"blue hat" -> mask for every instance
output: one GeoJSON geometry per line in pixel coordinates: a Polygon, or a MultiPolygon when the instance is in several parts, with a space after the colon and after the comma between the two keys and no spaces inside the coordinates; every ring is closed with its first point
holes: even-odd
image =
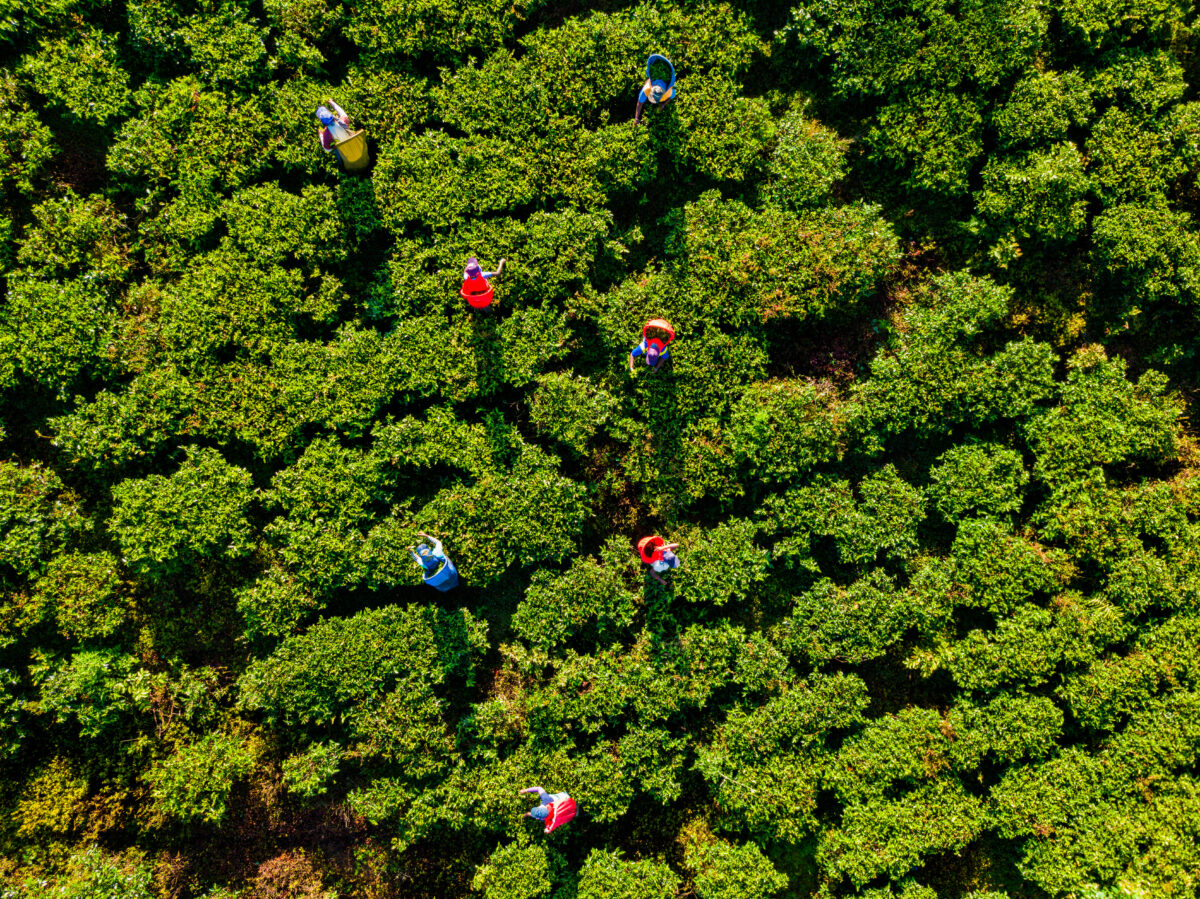
{"type": "Polygon", "coordinates": [[[333,124],[337,120],[334,116],[323,104],[317,107],[315,114],[321,124],[327,127],[333,124]]]}
{"type": "Polygon", "coordinates": [[[660,353],[657,347],[653,345],[649,345],[645,353],[647,365],[652,366],[658,365],[660,353]]]}

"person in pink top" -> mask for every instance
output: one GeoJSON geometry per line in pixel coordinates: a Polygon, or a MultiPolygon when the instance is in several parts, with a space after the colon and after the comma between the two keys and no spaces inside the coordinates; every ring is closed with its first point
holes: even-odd
{"type": "MultiPolygon", "coordinates": [[[[351,134],[349,129],[350,123],[348,116],[343,109],[330,99],[329,103],[336,111],[336,115],[324,105],[319,106],[316,111],[316,117],[322,126],[319,137],[322,148],[326,153],[332,151],[336,153],[335,144],[347,139],[351,134]]],[[[338,153],[339,161],[342,156],[338,153]]]]}

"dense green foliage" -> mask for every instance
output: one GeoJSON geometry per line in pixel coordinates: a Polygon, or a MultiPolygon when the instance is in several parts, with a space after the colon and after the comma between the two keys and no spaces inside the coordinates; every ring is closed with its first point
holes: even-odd
{"type": "Polygon", "coordinates": [[[1200,16],[1178,0],[658,0],[573,4],[531,0],[0,0],[0,899],[801,899],[1151,899],[1200,895],[1200,465],[1191,426],[1200,362],[1200,16]],[[332,95],[369,134],[372,168],[352,176],[319,149],[312,110],[332,95]],[[422,531],[442,539],[462,582],[447,594],[428,589],[407,551],[422,531]],[[625,360],[654,316],[678,329],[668,365],[630,375],[625,360]],[[678,96],[631,121],[648,53],[674,61],[678,96]],[[527,817],[529,784],[570,792],[580,816],[549,835],[527,817]],[[457,293],[469,255],[490,269],[507,259],[492,311],[472,314],[457,293]],[[682,566],[663,582],[649,576],[633,545],[653,532],[679,544],[682,566]]]}

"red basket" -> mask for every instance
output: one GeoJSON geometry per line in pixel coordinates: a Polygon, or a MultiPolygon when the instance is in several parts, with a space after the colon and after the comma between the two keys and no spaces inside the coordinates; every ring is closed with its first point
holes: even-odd
{"type": "Polygon", "coordinates": [[[643,326],[643,339],[647,341],[651,340],[649,332],[652,328],[657,329],[665,333],[668,336],[663,344],[664,347],[670,344],[675,338],[675,332],[672,326],[665,319],[657,318],[649,321],[643,326]]]}
{"type": "Polygon", "coordinates": [[[577,811],[576,802],[572,799],[568,798],[562,801],[553,803],[551,807],[551,813],[544,830],[547,834],[572,820],[576,815],[577,811]]]}
{"type": "Polygon", "coordinates": [[[494,292],[490,284],[485,283],[486,287],[483,291],[475,292],[469,292],[465,286],[459,290],[461,295],[473,309],[483,309],[489,306],[493,300],[494,292]]]}
{"type": "Polygon", "coordinates": [[[660,548],[666,543],[661,536],[654,536],[643,538],[638,542],[637,547],[642,561],[647,564],[651,564],[661,558],[661,552],[660,548]]]}

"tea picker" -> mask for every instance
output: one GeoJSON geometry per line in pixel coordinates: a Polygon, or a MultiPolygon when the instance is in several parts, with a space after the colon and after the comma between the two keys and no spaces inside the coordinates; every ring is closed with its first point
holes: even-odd
{"type": "Polygon", "coordinates": [[[647,103],[655,105],[665,104],[675,96],[675,71],[672,64],[666,57],[656,53],[648,58],[646,68],[646,80],[639,93],[635,114],[634,124],[639,124],[643,106],[647,103]],[[651,69],[656,60],[664,63],[669,71],[669,82],[659,79],[652,78],[651,69]]]}
{"type": "Polygon", "coordinates": [[[675,332],[672,326],[664,319],[652,319],[643,326],[643,341],[631,351],[629,358],[630,372],[634,373],[634,362],[635,358],[644,356],[646,363],[652,371],[657,371],[660,364],[670,358],[670,353],[667,348],[675,338],[675,332]]]}
{"type": "Polygon", "coordinates": [[[489,280],[501,274],[506,260],[501,259],[497,270],[493,272],[484,272],[475,257],[469,257],[466,263],[460,294],[473,309],[485,309],[490,305],[493,299],[493,290],[489,280]]]}
{"type": "Polygon", "coordinates": [[[415,547],[410,547],[410,553],[417,565],[423,569],[423,582],[442,592],[448,591],[458,585],[458,575],[455,566],[445,555],[441,541],[423,532],[417,532],[429,542],[431,546],[422,541],[415,547]]]}
{"type": "Polygon", "coordinates": [[[549,833],[558,827],[569,822],[576,816],[577,810],[575,801],[565,792],[549,794],[540,785],[521,789],[517,794],[536,793],[540,803],[525,815],[545,823],[544,833],[549,833]]]}
{"type": "Polygon", "coordinates": [[[662,537],[656,535],[644,538],[638,542],[637,547],[642,561],[651,566],[651,575],[662,584],[666,582],[658,575],[679,568],[680,560],[672,551],[680,545],[676,543],[666,544],[662,537]]]}
{"type": "Polygon", "coordinates": [[[322,127],[320,133],[320,142],[323,149],[327,152],[333,151],[347,171],[356,171],[364,169],[369,165],[369,156],[364,130],[352,131],[348,116],[342,108],[331,99],[327,99],[326,103],[336,111],[336,115],[325,105],[319,106],[315,114],[322,127]]]}

